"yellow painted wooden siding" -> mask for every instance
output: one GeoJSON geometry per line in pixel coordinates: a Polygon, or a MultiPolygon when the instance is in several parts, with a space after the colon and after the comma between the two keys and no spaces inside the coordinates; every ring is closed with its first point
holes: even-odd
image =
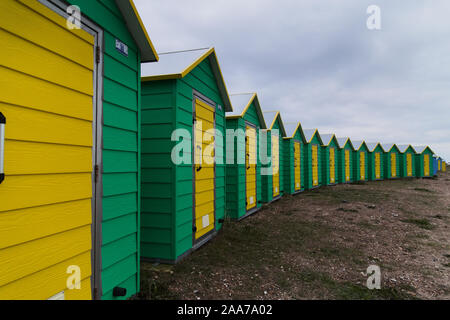
{"type": "Polygon", "coordinates": [[[381,156],[379,152],[375,153],[375,175],[376,179],[381,179],[381,156]]]}
{"type": "Polygon", "coordinates": [[[446,172],[446,163],[444,162],[442,162],[442,171],[445,172],[446,172]]]}
{"type": "Polygon", "coordinates": [[[299,142],[295,140],[294,145],[294,164],[295,170],[294,168],[295,182],[295,191],[299,191],[301,188],[301,146],[299,142]]]}
{"type": "Polygon", "coordinates": [[[334,148],[330,148],[330,160],[329,164],[330,176],[330,183],[333,184],[336,182],[335,167],[336,164],[335,163],[336,160],[335,155],[335,150],[334,148]]]}
{"type": "Polygon", "coordinates": [[[195,103],[195,114],[196,112],[194,155],[196,160],[195,167],[195,224],[196,228],[195,235],[195,239],[199,239],[214,229],[215,221],[215,184],[214,139],[212,132],[214,125],[215,112],[214,108],[200,100],[196,98],[195,103]]]}
{"type": "Polygon", "coordinates": [[[441,162],[442,161],[438,160],[438,171],[441,171],[441,162]]]}
{"type": "Polygon", "coordinates": [[[246,126],[246,188],[246,209],[249,210],[255,207],[257,203],[256,194],[256,160],[256,129],[250,126],[246,126]]]}
{"type": "Polygon", "coordinates": [[[408,177],[412,176],[412,154],[410,153],[408,153],[406,157],[407,163],[407,175],[408,177]]]}
{"type": "Polygon", "coordinates": [[[365,166],[366,160],[366,153],[364,152],[360,152],[360,180],[365,180],[365,172],[366,164],[365,166]]]}
{"type": "Polygon", "coordinates": [[[391,153],[390,155],[391,161],[391,177],[397,177],[397,170],[396,155],[395,153],[391,153]]]}
{"type": "Polygon", "coordinates": [[[430,158],[428,154],[425,154],[424,157],[424,176],[430,176],[430,158]]]}
{"type": "Polygon", "coordinates": [[[314,186],[318,186],[319,182],[318,177],[318,146],[316,145],[312,145],[312,179],[313,177],[312,185],[314,186]]]}
{"type": "Polygon", "coordinates": [[[280,195],[280,187],[279,156],[279,136],[277,135],[272,135],[272,165],[273,173],[272,177],[273,189],[273,197],[276,197],[280,195]]]}
{"type": "Polygon", "coordinates": [[[349,150],[345,150],[345,181],[348,182],[350,181],[350,152],[349,150]]]}
{"type": "Polygon", "coordinates": [[[0,186],[0,299],[47,299],[63,290],[66,299],[91,299],[91,253],[92,195],[93,97],[94,37],[82,30],[70,30],[66,28],[66,20],[37,1],[31,0],[1,0],[0,5],[0,40],[2,47],[0,54],[0,110],[7,118],[5,149],[5,180],[0,186]],[[66,286],[67,268],[72,265],[81,267],[81,289],[68,290],[66,286]]]}

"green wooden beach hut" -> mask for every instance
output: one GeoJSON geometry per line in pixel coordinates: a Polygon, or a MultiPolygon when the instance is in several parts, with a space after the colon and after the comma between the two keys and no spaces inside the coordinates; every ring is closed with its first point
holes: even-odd
{"type": "Polygon", "coordinates": [[[343,138],[337,138],[338,143],[339,147],[338,162],[338,177],[339,183],[351,183],[353,180],[353,154],[355,149],[349,137],[343,138]]]}
{"type": "Polygon", "coordinates": [[[323,182],[322,171],[322,167],[321,154],[322,152],[321,147],[323,143],[322,139],[319,133],[318,129],[305,129],[304,133],[306,140],[304,160],[305,160],[305,176],[306,180],[305,189],[313,189],[321,186],[323,182]]]}
{"type": "Polygon", "coordinates": [[[132,1],[92,0],[0,0],[0,25],[2,52],[0,73],[1,85],[1,112],[6,120],[5,129],[0,136],[4,143],[4,158],[0,159],[5,175],[0,184],[0,300],[57,300],[126,299],[137,293],[140,285],[139,225],[140,171],[140,62],[156,62],[158,57],[132,1]],[[78,25],[68,24],[72,5],[79,6],[82,15],[78,25]],[[78,275],[77,288],[68,288],[70,277],[78,275]]]}
{"type": "Polygon", "coordinates": [[[227,141],[226,148],[226,212],[229,217],[239,220],[257,211],[262,205],[262,188],[261,163],[258,156],[259,148],[259,141],[258,137],[261,129],[266,129],[266,125],[264,119],[259,101],[256,93],[247,93],[243,94],[234,94],[230,95],[233,108],[232,112],[227,113],[226,118],[226,130],[233,130],[236,134],[231,141],[227,141]]]}
{"type": "Polygon", "coordinates": [[[161,54],[159,63],[152,65],[146,64],[142,66],[142,184],[141,255],[145,259],[174,263],[212,238],[221,227],[225,216],[225,154],[224,150],[225,112],[232,112],[232,107],[214,48],[183,51],[161,54]]]}
{"type": "MultiPolygon", "coordinates": [[[[400,177],[400,151],[396,145],[392,143],[388,144],[382,144],[383,150],[385,151],[384,156],[384,173],[385,179],[396,179],[400,177]]],[[[430,161],[431,164],[431,158],[430,161]]]]}
{"type": "Polygon", "coordinates": [[[261,148],[264,150],[260,153],[260,157],[264,155],[266,159],[261,159],[262,165],[262,199],[265,204],[279,199],[283,195],[284,179],[283,173],[284,167],[283,146],[283,137],[286,137],[286,133],[283,122],[279,111],[268,111],[263,113],[265,122],[268,127],[263,134],[263,138],[261,142],[261,148]],[[263,143],[265,139],[267,143],[263,143]]]}
{"type": "MultiPolygon", "coordinates": [[[[400,177],[405,178],[412,178],[416,176],[415,164],[416,152],[412,146],[410,145],[399,145],[398,148],[400,151],[400,177]]],[[[432,158],[431,161],[432,163],[432,158]]]]}
{"type": "Polygon", "coordinates": [[[322,163],[322,177],[324,186],[329,185],[334,185],[339,183],[338,174],[338,167],[339,145],[337,139],[334,134],[322,134],[321,137],[323,142],[322,149],[322,155],[321,159],[322,163]]]}
{"type": "Polygon", "coordinates": [[[368,166],[369,164],[368,171],[369,169],[368,179],[372,181],[380,180],[384,180],[384,167],[383,163],[384,151],[380,143],[366,143],[369,151],[368,160],[368,166]]]}
{"type": "Polygon", "coordinates": [[[353,168],[354,180],[355,182],[360,181],[366,181],[369,179],[368,175],[369,167],[368,163],[369,157],[369,150],[365,141],[353,141],[353,145],[355,148],[353,159],[353,168]]]}
{"type": "Polygon", "coordinates": [[[287,136],[283,138],[284,172],[284,192],[287,194],[296,194],[303,191],[305,187],[305,179],[303,155],[306,141],[300,122],[289,122],[284,124],[287,136]]]}
{"type": "Polygon", "coordinates": [[[416,177],[419,178],[428,178],[433,176],[433,163],[432,158],[434,153],[429,146],[413,146],[413,147],[416,152],[415,161],[416,177]]]}

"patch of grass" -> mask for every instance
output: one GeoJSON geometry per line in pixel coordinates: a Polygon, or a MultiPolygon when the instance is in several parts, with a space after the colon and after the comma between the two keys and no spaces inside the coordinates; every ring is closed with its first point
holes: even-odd
{"type": "Polygon", "coordinates": [[[413,190],[421,192],[434,193],[434,191],[424,188],[416,187],[414,188],[413,189],[413,190]]]}
{"type": "Polygon", "coordinates": [[[360,212],[356,209],[349,209],[341,207],[340,206],[337,210],[336,208],[336,211],[347,212],[351,212],[355,213],[360,212]]]}
{"type": "Polygon", "coordinates": [[[426,230],[430,230],[434,229],[434,227],[430,222],[428,219],[403,219],[405,220],[400,220],[403,222],[413,224],[421,228],[426,230]]]}

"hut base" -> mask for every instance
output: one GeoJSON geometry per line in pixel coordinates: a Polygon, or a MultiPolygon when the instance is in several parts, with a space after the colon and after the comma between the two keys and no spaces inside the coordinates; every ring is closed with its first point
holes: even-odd
{"type": "Polygon", "coordinates": [[[236,221],[240,221],[248,217],[257,212],[262,208],[260,207],[255,207],[257,208],[250,209],[246,214],[241,217],[237,219],[236,220],[236,221]]]}

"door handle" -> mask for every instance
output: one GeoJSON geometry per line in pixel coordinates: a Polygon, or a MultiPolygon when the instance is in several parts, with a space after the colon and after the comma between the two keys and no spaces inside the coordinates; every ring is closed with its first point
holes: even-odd
{"type": "Polygon", "coordinates": [[[4,171],[4,155],[5,135],[6,117],[0,112],[0,185],[3,181],[5,176],[4,171]]]}

